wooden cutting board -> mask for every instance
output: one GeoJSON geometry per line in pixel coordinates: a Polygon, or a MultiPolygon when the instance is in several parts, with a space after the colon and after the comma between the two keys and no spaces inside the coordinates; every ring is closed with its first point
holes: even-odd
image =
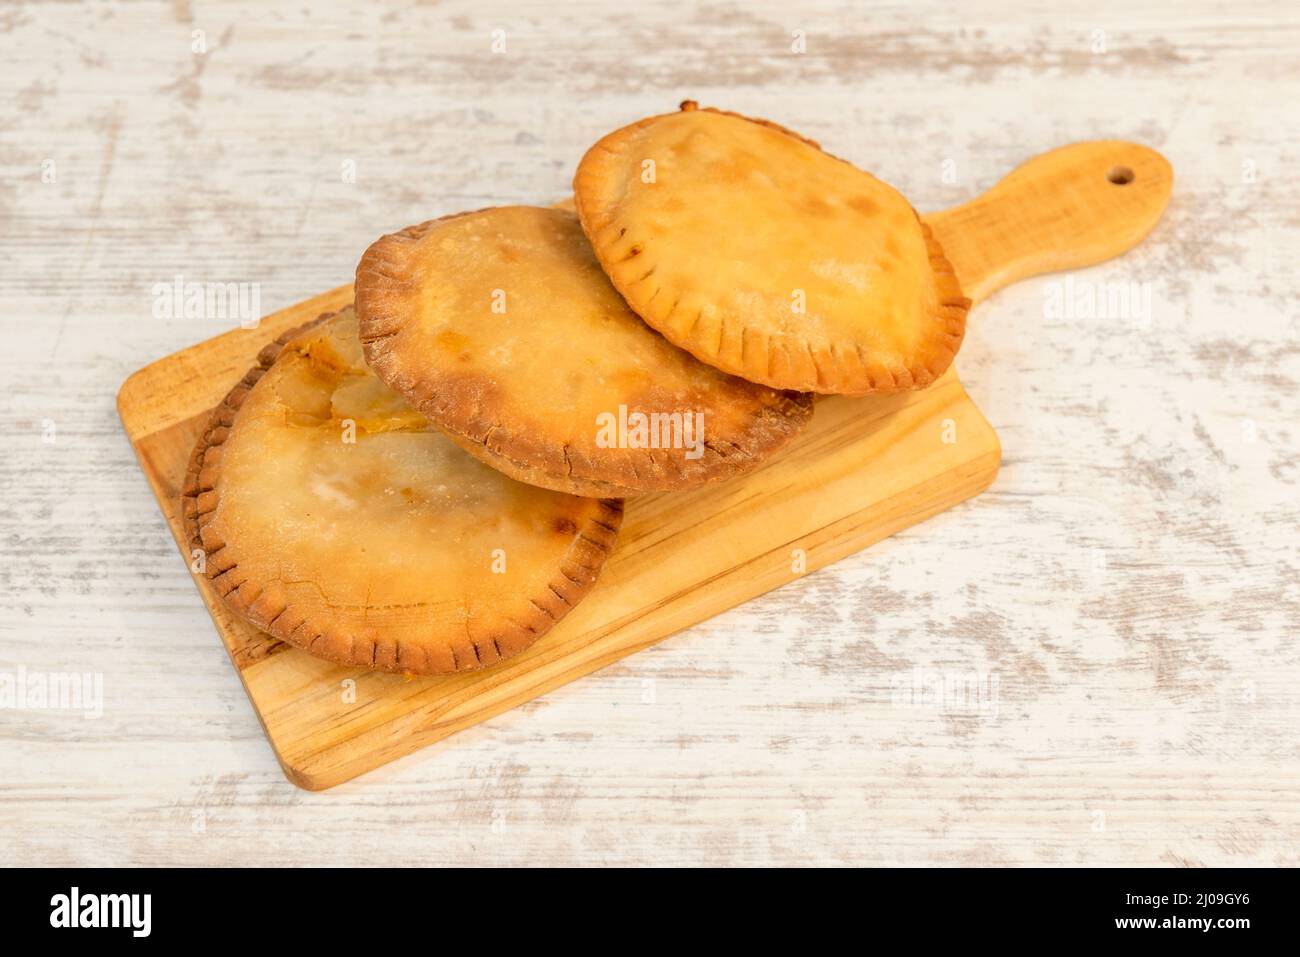
{"type": "MultiPolygon", "coordinates": [[[[929,389],[894,396],[820,401],[810,428],[774,460],[748,476],[691,492],[655,494],[629,500],[618,545],[588,598],[524,654],[483,672],[436,678],[414,678],[353,670],[313,658],[250,627],[230,613],[201,576],[193,577],[288,779],[307,789],[325,789],[461,730],[660,641],[673,633],[870,545],[988,488],[1001,461],[999,439],[951,370],[929,389]]],[[[1172,171],[1161,155],[1139,145],[1104,140],[1073,145],[1034,158],[971,203],[926,217],[974,302],[1025,276],[1094,264],[1130,249],[1154,227],[1171,195],[1172,171]]],[[[210,411],[254,362],[259,348],[282,332],[353,300],[347,284],[267,317],[254,329],[234,330],[151,364],[132,375],[119,390],[118,413],[188,567],[178,497],[189,453],[210,411]]]]}

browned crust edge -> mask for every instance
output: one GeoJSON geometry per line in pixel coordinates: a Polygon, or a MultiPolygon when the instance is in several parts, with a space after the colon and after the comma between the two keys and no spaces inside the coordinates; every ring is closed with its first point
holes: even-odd
{"type": "Polygon", "coordinates": [[[221,554],[230,547],[224,542],[211,549],[202,543],[202,518],[216,509],[219,499],[220,451],[247,396],[291,341],[339,313],[333,311],[285,333],[260,351],[257,363],[214,410],[191,454],[181,492],[181,510],[185,538],[191,550],[200,549],[206,557],[205,578],[231,609],[261,630],[318,658],[377,671],[426,675],[471,671],[493,665],[526,649],[548,631],[587,595],[614,546],[623,517],[623,502],[614,499],[598,501],[596,514],[577,530],[571,546],[543,595],[531,598],[523,620],[505,619],[506,626],[478,643],[466,635],[467,653],[458,654],[456,642],[446,641],[446,655],[428,647],[359,640],[334,628],[330,622],[314,620],[289,603],[279,583],[263,586],[238,575],[238,556],[221,554]]]}
{"type": "Polygon", "coordinates": [[[400,332],[405,318],[401,309],[391,308],[392,299],[409,291],[408,264],[413,247],[433,226],[472,212],[465,212],[430,220],[380,238],[367,249],[356,269],[355,293],[360,338],[367,363],[378,376],[468,452],[515,479],[549,489],[590,497],[624,497],[656,491],[682,491],[750,472],[805,429],[814,411],[809,394],[784,390],[775,403],[758,409],[748,429],[733,440],[715,441],[705,436],[701,458],[688,460],[675,449],[607,449],[598,457],[589,457],[570,446],[559,446],[509,431],[493,420],[490,408],[450,389],[439,389],[404,370],[389,344],[400,332]]]}
{"type": "MultiPolygon", "coordinates": [[[[684,333],[643,307],[634,284],[618,277],[615,267],[625,256],[625,230],[612,220],[598,222],[584,196],[601,191],[608,183],[609,171],[623,144],[640,130],[674,113],[648,117],[608,133],[589,149],[580,162],[573,181],[575,210],[603,269],[630,307],[673,343],[720,370],[778,389],[858,396],[891,393],[925,387],[940,377],[948,368],[962,343],[971,300],[963,294],[953,268],[929,227],[913,209],[922,232],[936,292],[941,328],[928,334],[927,340],[937,345],[936,355],[925,365],[916,364],[893,370],[871,363],[857,344],[833,344],[820,354],[807,346],[793,354],[783,337],[739,334],[740,347],[727,350],[723,345],[736,335],[713,334],[705,342],[694,323],[684,333]]],[[[702,110],[751,122],[791,137],[848,166],[853,164],[828,152],[815,141],[768,120],[696,104],[688,99],[681,104],[680,111],[702,110]]],[[[643,240],[634,244],[644,248],[643,240]]]]}
{"type": "MultiPolygon", "coordinates": [[[[438,423],[440,430],[465,451],[516,480],[548,489],[581,496],[627,498],[653,491],[682,491],[725,480],[752,471],[790,442],[806,425],[813,412],[812,395],[795,393],[802,399],[789,417],[801,420],[797,425],[787,426],[775,422],[783,411],[770,407],[761,408],[755,425],[746,437],[762,436],[763,442],[755,441],[744,447],[730,442],[724,446],[705,438],[703,455],[691,464],[710,460],[710,469],[702,474],[681,470],[674,472],[657,468],[663,461],[677,461],[681,450],[641,450],[642,469],[620,471],[619,476],[625,481],[632,479],[640,483],[636,485],[620,484],[616,481],[587,478],[574,471],[565,476],[554,475],[537,463],[541,457],[533,456],[530,461],[518,461],[520,449],[491,441],[497,432],[489,430],[483,438],[475,438],[438,423]],[[651,453],[662,453],[658,458],[651,453]]],[[[565,462],[582,462],[571,447],[566,446],[561,451],[565,462]]]]}

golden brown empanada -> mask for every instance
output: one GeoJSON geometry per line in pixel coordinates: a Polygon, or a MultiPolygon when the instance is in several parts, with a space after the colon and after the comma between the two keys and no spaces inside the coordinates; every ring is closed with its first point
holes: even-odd
{"type": "Polygon", "coordinates": [[[432,221],[380,239],[366,252],[358,267],[355,285],[361,338],[370,368],[468,451],[517,479],[575,494],[624,496],[649,491],[688,488],[751,470],[804,427],[812,414],[811,395],[774,390],[724,373],[695,359],[646,326],[627,306],[601,270],[574,214],[561,209],[518,206],[488,209],[432,221]]]}
{"type": "Polygon", "coordinates": [[[901,194],[871,175],[821,151],[818,145],[772,123],[686,104],[681,112],[647,118],[605,136],[584,155],[574,181],[576,209],[602,267],[635,312],[677,345],[722,370],[774,388],[856,395],[925,387],[947,369],[962,340],[969,303],[936,241],[901,194]]]}
{"type": "Polygon", "coordinates": [[[322,658],[375,670],[429,674],[469,670],[494,663],[527,648],[584,597],[613,546],[622,516],[622,503],[565,495],[519,483],[467,455],[372,374],[363,361],[352,307],[278,340],[215,412],[194,451],[183,491],[183,519],[191,547],[202,550],[208,580],[233,608],[262,630],[322,658]]]}

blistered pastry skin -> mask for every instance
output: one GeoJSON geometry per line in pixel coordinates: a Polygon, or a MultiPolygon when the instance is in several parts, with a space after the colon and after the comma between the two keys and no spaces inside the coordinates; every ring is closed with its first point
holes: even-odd
{"type": "Polygon", "coordinates": [[[664,339],[636,316],[604,275],[573,212],[561,209],[518,206],[482,210],[424,223],[377,240],[358,265],[355,289],[361,336],[367,362],[378,375],[469,452],[521,481],[581,495],[624,496],[652,491],[685,489],[748,472],[804,429],[812,414],[811,395],[772,389],[719,371],[664,339]],[[662,427],[644,436],[603,429],[601,423],[635,421],[639,414],[662,427]],[[687,430],[683,416],[699,427],[687,430]]]}
{"type": "Polygon", "coordinates": [[[647,118],[603,137],[582,159],[574,180],[576,210],[601,266],[634,311],[675,344],[723,371],[778,389],[859,395],[924,387],[946,371],[962,341],[969,304],[936,240],[905,199],[885,183],[820,149],[817,144],[777,125],[686,103],[680,112],[647,118]]]}
{"type": "Polygon", "coordinates": [[[622,502],[558,494],[516,482],[465,454],[365,367],[351,307],[286,335],[263,351],[258,362],[215,411],[194,449],[182,493],[183,518],[189,545],[203,556],[207,580],[233,609],[265,632],[324,659],[380,671],[439,674],[483,668],[525,650],[587,594],[616,539],[622,516],[622,502]]]}

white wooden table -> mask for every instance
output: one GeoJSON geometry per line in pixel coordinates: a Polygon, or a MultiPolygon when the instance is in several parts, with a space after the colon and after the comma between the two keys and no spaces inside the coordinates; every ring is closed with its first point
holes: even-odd
{"type": "Polygon", "coordinates": [[[457,863],[1300,864],[1300,341],[1297,330],[1300,19],[1289,4],[1095,2],[1064,20],[1056,4],[719,3],[698,6],[540,2],[278,6],[181,3],[6,4],[0,11],[0,423],[0,673],[89,672],[103,676],[103,716],[29,707],[0,710],[0,862],[26,864],[457,863]],[[1072,277],[1075,284],[1136,283],[1152,297],[1145,315],[1066,317],[1050,308],[1066,277],[1035,279],[998,295],[976,312],[957,367],[1003,441],[1005,460],[994,489],[962,507],[516,711],[332,791],[306,794],[284,780],[118,427],[114,392],[135,367],[229,328],[231,319],[155,317],[155,283],[257,282],[264,313],[346,281],[366,244],[385,231],[457,209],[562,197],[578,157],[601,132],[689,97],[789,124],[895,184],[923,211],[956,203],[988,187],[1022,158],[1077,139],[1126,137],[1162,150],[1177,172],[1168,216],[1134,254],[1072,277]]]}

